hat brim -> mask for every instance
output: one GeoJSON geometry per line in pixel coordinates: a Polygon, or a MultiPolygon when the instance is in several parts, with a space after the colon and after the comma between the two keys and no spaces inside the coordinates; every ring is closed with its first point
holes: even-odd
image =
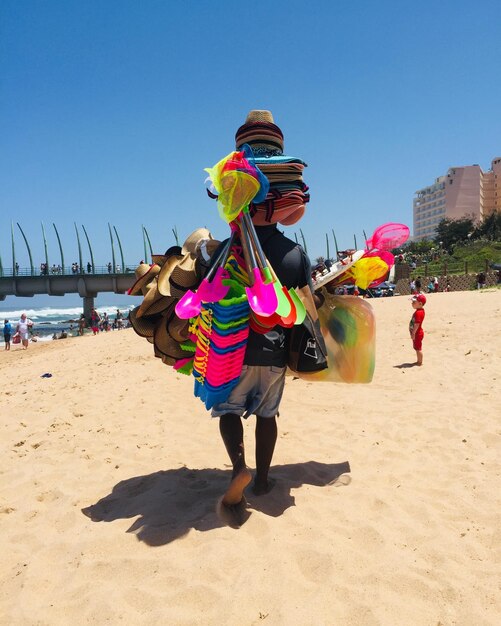
{"type": "Polygon", "coordinates": [[[198,243],[202,240],[212,240],[213,238],[209,230],[205,228],[199,228],[191,233],[187,238],[182,247],[182,256],[190,253],[194,255],[196,254],[196,248],[198,243]]]}
{"type": "Polygon", "coordinates": [[[160,294],[165,296],[182,297],[188,290],[192,290],[197,288],[200,282],[200,278],[197,266],[196,259],[189,253],[183,256],[175,255],[167,260],[160,272],[158,276],[157,288],[160,294]]]}
{"type": "Polygon", "coordinates": [[[143,301],[139,307],[138,316],[139,317],[157,314],[162,312],[170,307],[174,302],[174,298],[171,296],[164,296],[159,293],[157,284],[151,288],[145,296],[143,301]]]}
{"type": "Polygon", "coordinates": [[[183,350],[179,344],[168,332],[169,316],[163,315],[161,321],[155,329],[154,340],[155,349],[164,356],[165,356],[175,359],[183,358],[187,356],[187,352],[183,350]]]}
{"type": "Polygon", "coordinates": [[[157,276],[160,271],[160,265],[154,263],[149,266],[149,268],[143,275],[139,277],[128,291],[127,294],[132,296],[141,294],[144,287],[157,276]]]}
{"type": "Polygon", "coordinates": [[[190,320],[186,320],[180,319],[176,314],[170,316],[167,326],[168,326],[168,331],[172,338],[177,341],[180,342],[186,341],[189,337],[189,330],[190,320]]]}
{"type": "Polygon", "coordinates": [[[151,318],[137,317],[138,306],[130,311],[129,316],[129,320],[134,331],[140,336],[144,338],[153,338],[156,324],[157,324],[160,318],[151,318]]]}

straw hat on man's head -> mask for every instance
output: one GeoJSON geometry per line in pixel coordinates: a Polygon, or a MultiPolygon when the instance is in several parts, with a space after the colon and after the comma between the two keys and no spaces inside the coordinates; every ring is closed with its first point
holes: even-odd
{"type": "Polygon", "coordinates": [[[262,152],[271,154],[283,154],[284,146],[284,139],[282,131],[275,123],[271,111],[265,110],[252,110],[248,114],[244,124],[238,128],[235,136],[236,148],[238,150],[245,144],[249,144],[256,154],[262,152]]]}

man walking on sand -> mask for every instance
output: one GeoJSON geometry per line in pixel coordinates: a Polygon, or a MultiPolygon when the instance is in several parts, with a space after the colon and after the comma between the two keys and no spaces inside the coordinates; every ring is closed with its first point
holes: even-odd
{"type": "MultiPolygon", "coordinates": [[[[268,476],[277,438],[277,418],[284,388],[287,365],[289,329],[277,325],[265,334],[259,334],[250,329],[242,371],[238,382],[226,401],[213,405],[212,416],[219,417],[220,433],[233,467],[230,484],[219,504],[218,512],[229,524],[239,526],[244,521],[246,502],[243,494],[252,477],[245,460],[242,419],[256,414],[255,443],[255,455],[256,469],[252,490],[255,495],[260,496],[268,493],[273,488],[273,482],[268,476]]],[[[286,237],[277,227],[279,221],[292,225],[302,217],[306,200],[298,201],[288,206],[268,206],[260,210],[258,205],[252,218],[261,247],[282,284],[287,288],[305,289],[313,291],[311,283],[311,264],[302,247],[286,237]]],[[[283,132],[275,125],[270,111],[252,111],[236,134],[236,149],[248,142],[258,155],[283,153],[283,132]]]]}

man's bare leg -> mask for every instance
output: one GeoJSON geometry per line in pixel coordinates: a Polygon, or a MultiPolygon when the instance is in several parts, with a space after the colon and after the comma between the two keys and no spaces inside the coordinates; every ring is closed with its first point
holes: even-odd
{"type": "Polygon", "coordinates": [[[251,474],[246,465],[245,461],[243,435],[243,427],[241,419],[237,414],[226,414],[220,417],[220,432],[227,451],[233,466],[232,479],[228,488],[223,497],[222,502],[225,506],[230,506],[239,504],[243,499],[243,492],[251,480],[251,474]]]}
{"type": "Polygon", "coordinates": [[[277,438],[277,428],[276,417],[270,418],[265,418],[257,416],[255,433],[256,441],[256,476],[254,482],[253,489],[254,495],[263,495],[269,492],[272,488],[274,483],[268,478],[268,475],[272,459],[277,438]]]}

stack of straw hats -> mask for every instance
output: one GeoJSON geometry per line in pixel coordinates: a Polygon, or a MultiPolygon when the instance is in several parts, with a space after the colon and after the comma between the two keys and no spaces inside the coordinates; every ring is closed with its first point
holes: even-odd
{"type": "Polygon", "coordinates": [[[306,163],[298,158],[284,155],[284,142],[282,130],[274,123],[272,112],[264,110],[253,110],[248,114],[244,124],[237,130],[235,138],[237,151],[246,143],[250,145],[255,155],[255,163],[267,177],[270,183],[270,191],[262,203],[250,205],[250,212],[255,225],[264,225],[278,223],[285,225],[291,225],[297,222],[304,214],[306,204],[309,200],[308,186],[304,183],[302,175],[306,163]]]}
{"type": "Polygon", "coordinates": [[[175,313],[175,306],[179,299],[189,290],[195,290],[200,283],[210,262],[210,257],[221,242],[214,240],[207,229],[200,228],[189,235],[182,247],[175,246],[168,249],[164,255],[152,255],[153,264],[140,264],[135,271],[137,279],[127,294],[143,296],[143,302],[130,312],[130,322],[136,333],[153,344],[155,356],[162,359],[165,364],[172,366],[179,364],[177,368],[187,373],[191,371],[188,361],[192,362],[196,346],[189,336],[189,320],[179,320],[175,313]]]}

